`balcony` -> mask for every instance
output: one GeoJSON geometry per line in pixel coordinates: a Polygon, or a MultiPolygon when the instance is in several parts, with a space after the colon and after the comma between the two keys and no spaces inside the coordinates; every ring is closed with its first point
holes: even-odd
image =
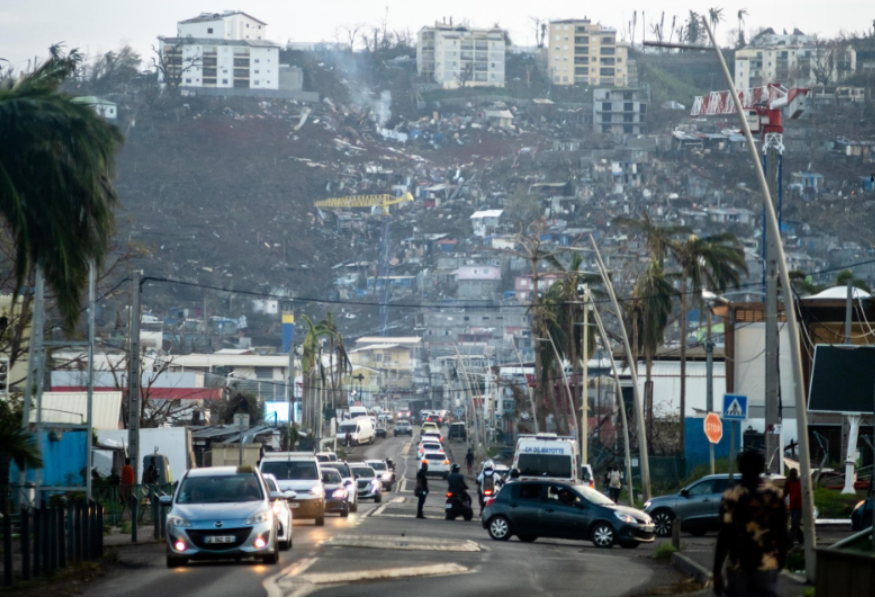
{"type": "Polygon", "coordinates": [[[250,58],[234,58],[234,68],[250,68],[250,58]]]}

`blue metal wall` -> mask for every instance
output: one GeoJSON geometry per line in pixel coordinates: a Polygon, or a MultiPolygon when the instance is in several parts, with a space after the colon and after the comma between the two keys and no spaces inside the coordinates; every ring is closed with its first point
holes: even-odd
{"type": "MultiPolygon", "coordinates": [[[[83,475],[87,462],[86,458],[87,438],[85,430],[67,430],[56,434],[57,440],[51,440],[52,431],[41,431],[39,442],[44,465],[42,472],[42,486],[85,486],[83,475]]],[[[18,470],[13,461],[10,470],[10,481],[14,484],[18,483],[18,470]]],[[[26,480],[30,482],[35,481],[36,471],[28,469],[26,473],[26,480]]]]}
{"type": "MultiPolygon", "coordinates": [[[[709,443],[704,433],[703,418],[694,418],[688,417],[685,421],[685,441],[686,449],[687,473],[699,465],[709,463],[710,458],[709,443]]],[[[723,420],[723,437],[720,443],[715,446],[715,458],[728,458],[730,450],[731,421],[723,420]]],[[[736,449],[741,451],[741,425],[738,425],[739,433],[736,439],[736,449]]]]}

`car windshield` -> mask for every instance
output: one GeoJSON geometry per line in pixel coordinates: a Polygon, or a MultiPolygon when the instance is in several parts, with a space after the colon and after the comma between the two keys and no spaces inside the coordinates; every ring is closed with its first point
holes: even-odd
{"type": "Polygon", "coordinates": [[[326,465],[335,470],[339,472],[342,476],[347,478],[352,477],[349,466],[347,464],[338,462],[331,462],[326,465]]]}
{"type": "Polygon", "coordinates": [[[322,469],[322,482],[325,484],[338,485],[342,483],[342,478],[340,473],[332,469],[322,469]]]}
{"type": "Polygon", "coordinates": [[[239,475],[215,476],[211,477],[201,476],[186,478],[178,494],[177,504],[203,504],[260,501],[264,499],[263,488],[254,474],[241,474],[239,475]]]}
{"type": "Polygon", "coordinates": [[[262,461],[261,472],[274,475],[279,480],[319,480],[317,464],[313,461],[266,461],[262,461]]]}
{"type": "Polygon", "coordinates": [[[574,485],[573,487],[575,491],[588,501],[593,504],[601,506],[612,506],[616,504],[603,494],[602,493],[587,486],[579,485],[574,485]]]}
{"type": "Polygon", "coordinates": [[[373,463],[369,463],[370,467],[376,471],[385,471],[387,468],[385,463],[381,462],[371,462],[373,463]]]}
{"type": "Polygon", "coordinates": [[[520,454],[518,461],[518,467],[521,476],[553,477],[560,478],[572,478],[572,459],[567,455],[524,454],[520,454]]]}
{"type": "Polygon", "coordinates": [[[376,477],[375,471],[370,467],[365,467],[359,466],[357,467],[353,467],[351,468],[354,474],[358,475],[361,478],[371,478],[376,477]]]}

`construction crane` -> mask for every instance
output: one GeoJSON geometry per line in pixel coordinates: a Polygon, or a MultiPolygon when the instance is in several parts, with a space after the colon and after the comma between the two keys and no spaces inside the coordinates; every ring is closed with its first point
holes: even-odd
{"type": "Polygon", "coordinates": [[[314,206],[318,208],[346,209],[353,208],[365,208],[382,207],[384,217],[390,215],[389,206],[403,203],[409,201],[413,201],[413,197],[409,192],[402,196],[398,197],[387,194],[350,196],[327,199],[315,202],[314,206]]]}
{"type": "Polygon", "coordinates": [[[377,281],[383,279],[383,295],[380,305],[381,327],[381,336],[387,336],[389,325],[389,304],[391,299],[390,268],[389,258],[390,250],[390,225],[391,219],[390,206],[413,201],[413,196],[408,192],[398,197],[388,194],[364,195],[330,198],[314,202],[314,206],[318,208],[341,209],[381,207],[384,219],[381,242],[380,260],[377,277],[375,281],[375,293],[377,289],[377,281]]]}
{"type": "MultiPolygon", "coordinates": [[[[798,119],[805,110],[805,98],[809,90],[802,88],[787,88],[779,84],[772,84],[738,91],[738,96],[748,114],[748,120],[752,132],[760,132],[764,135],[774,134],[783,135],[782,112],[785,108],[791,121],[798,119]]],[[[717,91],[705,96],[695,97],[690,116],[731,115],[735,114],[735,107],[729,91],[717,91]]]]}

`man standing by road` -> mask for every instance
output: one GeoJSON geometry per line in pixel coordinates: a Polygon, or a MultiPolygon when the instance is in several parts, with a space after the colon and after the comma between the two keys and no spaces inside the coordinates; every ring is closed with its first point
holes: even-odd
{"type": "Polygon", "coordinates": [[[762,453],[757,451],[746,451],[738,456],[738,466],[741,476],[741,483],[723,493],[720,511],[721,526],[717,542],[713,574],[715,592],[719,595],[724,591],[723,568],[725,561],[726,567],[725,596],[777,596],[780,570],[784,567],[788,544],[787,510],[781,492],[768,481],[760,479],[765,467],[765,459],[762,453]]]}
{"type": "Polygon", "coordinates": [[[470,476],[473,472],[473,468],[474,456],[473,449],[469,447],[467,453],[465,457],[468,473],[470,476]]]}
{"type": "Polygon", "coordinates": [[[619,502],[622,486],[622,474],[617,466],[612,466],[609,475],[609,491],[611,500],[615,503],[619,502]]]}
{"type": "Polygon", "coordinates": [[[424,519],[426,518],[423,513],[423,508],[429,491],[427,478],[428,464],[422,462],[421,469],[417,472],[416,481],[415,493],[418,499],[417,513],[416,518],[419,519],[424,519]]]}

